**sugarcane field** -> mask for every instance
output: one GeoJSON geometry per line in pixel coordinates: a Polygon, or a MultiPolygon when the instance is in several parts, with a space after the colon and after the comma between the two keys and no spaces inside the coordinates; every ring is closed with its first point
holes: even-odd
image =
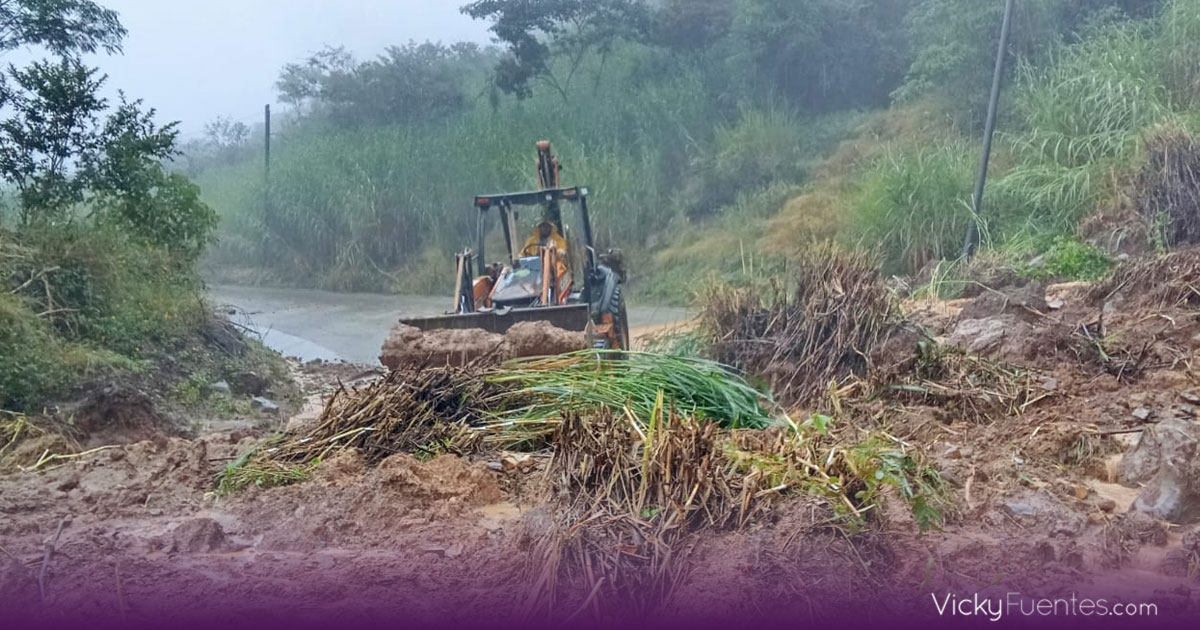
{"type": "Polygon", "coordinates": [[[1200,8],[1193,0],[803,0],[495,0],[279,3],[274,0],[18,0],[0,4],[0,243],[0,628],[369,627],[505,628],[1192,627],[1200,616],[1200,327],[1200,8]]]}

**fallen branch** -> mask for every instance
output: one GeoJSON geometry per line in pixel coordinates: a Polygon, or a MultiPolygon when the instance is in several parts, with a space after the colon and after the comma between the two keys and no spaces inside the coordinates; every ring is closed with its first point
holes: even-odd
{"type": "Polygon", "coordinates": [[[62,532],[68,520],[64,517],[59,523],[56,532],[52,541],[46,545],[39,575],[38,581],[41,603],[45,605],[45,583],[46,571],[54,552],[62,532]]]}

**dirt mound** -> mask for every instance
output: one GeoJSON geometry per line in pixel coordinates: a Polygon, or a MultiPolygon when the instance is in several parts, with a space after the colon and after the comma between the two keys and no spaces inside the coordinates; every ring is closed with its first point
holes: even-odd
{"type": "Polygon", "coordinates": [[[189,437],[191,433],[179,423],[158,410],[153,399],[143,391],[118,385],[109,385],[92,390],[84,400],[80,402],[74,414],[74,428],[82,434],[81,440],[88,445],[130,444],[148,440],[164,440],[170,437],[189,437]]]}
{"type": "Polygon", "coordinates": [[[1151,235],[1171,247],[1200,242],[1200,142],[1186,129],[1174,126],[1162,127],[1144,140],[1142,149],[1146,161],[1133,179],[1127,193],[1138,213],[1150,230],[1162,233],[1151,235]]]}
{"type": "Polygon", "coordinates": [[[1096,286],[1089,295],[1097,304],[1111,301],[1114,306],[1124,309],[1142,308],[1151,309],[1162,309],[1200,306],[1200,249],[1193,248],[1174,252],[1163,256],[1146,260],[1137,260],[1124,263],[1107,281],[1096,286]]]}
{"type": "Polygon", "coordinates": [[[218,522],[210,518],[199,518],[186,521],[177,526],[172,533],[174,546],[173,551],[184,553],[209,553],[224,550],[228,545],[223,529],[218,522]]]}
{"type": "Polygon", "coordinates": [[[400,324],[393,328],[384,344],[380,360],[384,365],[393,370],[405,365],[420,364],[434,366],[455,365],[460,366],[490,355],[502,357],[504,341],[503,336],[485,332],[480,329],[444,330],[425,332],[411,326],[400,324]]]}
{"type": "Polygon", "coordinates": [[[585,349],[587,345],[586,335],[582,332],[565,331],[546,322],[523,322],[515,325],[503,335],[489,333],[480,329],[442,330],[423,332],[417,328],[401,324],[394,327],[384,345],[380,361],[393,371],[404,365],[459,366],[481,361],[501,361],[513,358],[557,355],[585,349]]]}
{"type": "Polygon", "coordinates": [[[580,332],[571,332],[552,326],[545,322],[523,322],[514,326],[505,334],[506,350],[505,354],[509,358],[549,356],[569,353],[585,349],[587,345],[586,333],[580,332]]]}

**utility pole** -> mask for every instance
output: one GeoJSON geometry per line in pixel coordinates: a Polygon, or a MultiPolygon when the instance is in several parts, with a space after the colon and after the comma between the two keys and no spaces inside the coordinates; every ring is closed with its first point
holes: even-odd
{"type": "Polygon", "coordinates": [[[264,137],[265,147],[264,180],[263,197],[264,215],[268,214],[270,209],[270,183],[271,161],[271,109],[268,103],[264,108],[264,137]]]}
{"type": "Polygon", "coordinates": [[[986,124],[984,144],[978,176],[972,202],[973,218],[969,225],[962,257],[969,260],[977,251],[980,239],[979,223],[982,219],[982,204],[988,173],[996,124],[1001,89],[1012,19],[1016,0],[1007,0],[1004,15],[994,73],[986,124]]]}

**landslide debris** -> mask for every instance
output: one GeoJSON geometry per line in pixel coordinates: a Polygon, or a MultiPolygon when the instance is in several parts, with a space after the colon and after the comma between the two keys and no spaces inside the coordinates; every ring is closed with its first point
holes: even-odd
{"type": "Polygon", "coordinates": [[[395,326],[385,341],[379,361],[390,369],[399,369],[406,365],[460,366],[486,359],[495,362],[521,357],[551,356],[581,350],[587,347],[585,333],[562,330],[546,322],[522,322],[513,326],[503,335],[493,334],[480,329],[448,329],[424,332],[414,327],[401,324],[395,326]]]}

